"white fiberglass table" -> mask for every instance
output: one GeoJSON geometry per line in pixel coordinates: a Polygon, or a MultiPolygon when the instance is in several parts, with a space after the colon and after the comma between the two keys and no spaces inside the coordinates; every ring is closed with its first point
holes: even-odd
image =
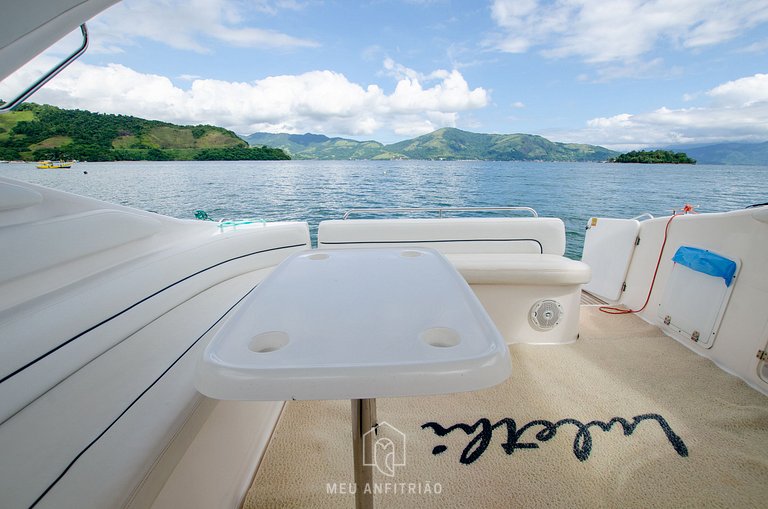
{"type": "Polygon", "coordinates": [[[369,249],[316,250],[294,254],[283,262],[241,303],[206,348],[197,370],[196,386],[201,393],[217,399],[240,400],[289,400],[352,399],[353,439],[357,507],[372,506],[371,490],[362,488],[372,482],[371,465],[363,465],[363,457],[370,458],[370,442],[362,439],[375,425],[375,397],[428,395],[476,390],[498,384],[510,376],[510,364],[507,346],[467,283],[441,254],[425,247],[369,249]]]}

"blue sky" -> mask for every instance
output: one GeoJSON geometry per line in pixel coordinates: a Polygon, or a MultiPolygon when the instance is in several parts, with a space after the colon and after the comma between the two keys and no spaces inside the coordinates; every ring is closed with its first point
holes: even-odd
{"type": "MultiPolygon", "coordinates": [[[[185,124],[211,123],[245,134],[258,131],[304,133],[393,142],[449,126],[477,132],[539,134],[555,141],[591,143],[619,149],[686,143],[768,140],[768,7],[766,0],[497,0],[493,1],[407,0],[339,1],[326,0],[125,0],[91,20],[92,45],[87,54],[31,100],[101,112],[127,114],[185,124]]],[[[75,42],[69,39],[0,85],[1,98],[75,42]]]]}

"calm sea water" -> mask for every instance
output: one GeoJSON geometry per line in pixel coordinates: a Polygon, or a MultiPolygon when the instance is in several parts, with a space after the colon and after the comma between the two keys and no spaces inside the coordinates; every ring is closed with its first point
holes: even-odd
{"type": "Polygon", "coordinates": [[[340,218],[348,209],[368,207],[531,206],[542,216],[560,217],[565,222],[567,234],[567,256],[580,258],[586,222],[593,216],[632,218],[648,211],[654,215],[665,215],[687,203],[695,204],[700,212],[726,211],[768,201],[768,166],[654,165],[571,163],[400,161],[282,161],[278,162],[156,162],[78,163],[70,170],[37,170],[33,164],[0,164],[1,175],[179,218],[193,219],[195,210],[204,209],[214,219],[256,217],[269,221],[308,220],[314,240],[319,220],[340,218]]]}

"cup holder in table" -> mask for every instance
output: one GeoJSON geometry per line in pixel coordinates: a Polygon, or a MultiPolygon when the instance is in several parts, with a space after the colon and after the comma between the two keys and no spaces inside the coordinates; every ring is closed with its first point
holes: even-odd
{"type": "Polygon", "coordinates": [[[441,348],[446,348],[455,346],[459,344],[461,340],[459,333],[455,329],[444,327],[435,327],[424,330],[419,334],[419,338],[430,346],[441,348]]]}
{"type": "Polygon", "coordinates": [[[248,346],[250,350],[256,353],[268,353],[276,351],[286,346],[289,342],[289,337],[287,333],[280,331],[271,331],[256,335],[250,341],[248,346]]]}

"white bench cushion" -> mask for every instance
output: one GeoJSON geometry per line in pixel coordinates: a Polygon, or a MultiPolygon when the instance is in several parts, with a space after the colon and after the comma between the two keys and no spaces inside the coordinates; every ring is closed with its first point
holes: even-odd
{"type": "Polygon", "coordinates": [[[548,254],[539,255],[531,254],[501,254],[495,253],[473,254],[450,253],[445,255],[466,280],[470,284],[523,284],[546,285],[575,285],[587,283],[591,277],[591,268],[583,262],[573,260],[560,256],[548,254]]]}

